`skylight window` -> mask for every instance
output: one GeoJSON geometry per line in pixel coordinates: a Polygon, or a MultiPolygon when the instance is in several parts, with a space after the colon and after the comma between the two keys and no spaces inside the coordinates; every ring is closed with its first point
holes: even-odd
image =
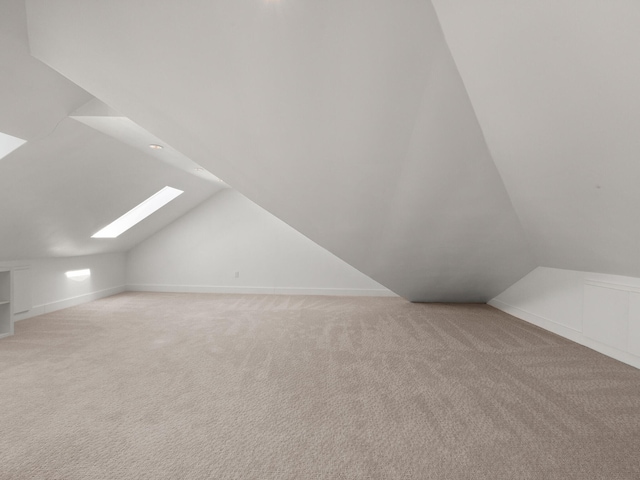
{"type": "Polygon", "coordinates": [[[24,144],[27,141],[22,139],[0,132],[0,160],[24,144]]]}
{"type": "Polygon", "coordinates": [[[115,238],[135,225],[183,193],[183,191],[167,186],[161,190],[116,220],[93,235],[92,238],[115,238]]]}

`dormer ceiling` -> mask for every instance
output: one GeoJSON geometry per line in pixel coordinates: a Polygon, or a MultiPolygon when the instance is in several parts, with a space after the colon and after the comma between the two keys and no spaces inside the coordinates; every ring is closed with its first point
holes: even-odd
{"type": "Polygon", "coordinates": [[[637,160],[640,148],[634,128],[640,125],[640,61],[638,56],[640,7],[637,2],[549,1],[511,4],[490,0],[476,2],[359,0],[354,1],[256,0],[140,3],[120,0],[105,2],[27,0],[31,53],[95,97],[226,182],[316,242],[400,295],[418,301],[487,301],[538,265],[640,276],[640,257],[636,251],[640,233],[635,211],[640,196],[634,182],[640,173],[637,160]]]}

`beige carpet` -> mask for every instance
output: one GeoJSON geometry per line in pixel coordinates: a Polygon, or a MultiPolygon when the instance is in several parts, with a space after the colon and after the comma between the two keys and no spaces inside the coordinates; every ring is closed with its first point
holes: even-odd
{"type": "Polygon", "coordinates": [[[128,293],[17,323],[15,336],[0,341],[0,479],[9,479],[640,479],[640,371],[529,325],[482,304],[465,306],[412,304],[396,298],[360,298],[128,293]]]}

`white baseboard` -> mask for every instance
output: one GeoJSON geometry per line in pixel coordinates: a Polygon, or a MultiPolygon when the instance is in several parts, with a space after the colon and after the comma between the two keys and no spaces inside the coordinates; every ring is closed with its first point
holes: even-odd
{"type": "Polygon", "coordinates": [[[318,288],[276,287],[253,287],[229,286],[176,285],[154,284],[127,284],[126,291],[151,292],[180,293],[224,293],[249,294],[303,295],[346,296],[375,296],[394,297],[398,295],[387,289],[352,289],[318,288]]]}
{"type": "Polygon", "coordinates": [[[19,313],[13,315],[13,320],[14,322],[53,312],[59,310],[86,303],[99,299],[114,295],[125,291],[125,285],[114,287],[86,294],[32,307],[29,311],[19,313]]]}
{"type": "Polygon", "coordinates": [[[491,299],[487,304],[502,311],[518,318],[526,321],[546,330],[576,342],[579,343],[579,339],[582,335],[580,331],[571,328],[553,321],[547,318],[510,305],[496,299],[491,299]]]}
{"type": "Polygon", "coordinates": [[[640,369],[640,358],[628,352],[611,347],[584,336],[582,332],[560,324],[549,319],[494,299],[486,303],[491,306],[506,313],[579,344],[634,367],[640,369]]]}
{"type": "Polygon", "coordinates": [[[287,287],[275,287],[273,293],[281,295],[308,295],[331,296],[369,296],[392,297],[397,297],[398,295],[387,289],[347,289],[325,288],[309,288],[287,287]]]}

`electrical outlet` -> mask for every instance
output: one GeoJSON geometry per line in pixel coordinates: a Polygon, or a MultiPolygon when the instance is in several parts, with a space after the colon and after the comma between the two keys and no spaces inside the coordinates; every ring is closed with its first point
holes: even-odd
{"type": "Polygon", "coordinates": [[[241,272],[237,271],[235,273],[235,278],[239,278],[240,277],[240,273],[241,272]]]}

